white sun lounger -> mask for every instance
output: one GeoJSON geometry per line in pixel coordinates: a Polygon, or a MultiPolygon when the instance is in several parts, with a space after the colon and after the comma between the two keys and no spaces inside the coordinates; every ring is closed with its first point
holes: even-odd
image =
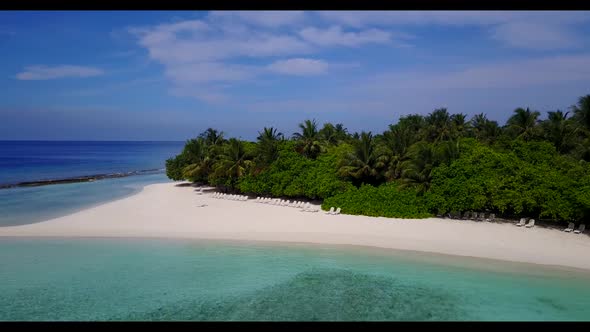
{"type": "Polygon", "coordinates": [[[580,224],[578,230],[574,230],[574,233],[579,234],[584,232],[585,230],[585,224],[580,224]]]}
{"type": "Polygon", "coordinates": [[[332,206],[328,212],[325,213],[327,214],[331,214],[329,215],[333,214],[334,210],[334,206],[333,208],[332,206]]]}
{"type": "Polygon", "coordinates": [[[310,204],[308,203],[306,203],[301,210],[301,211],[305,211],[304,212],[309,208],[310,204]]]}
{"type": "Polygon", "coordinates": [[[571,232],[573,231],[575,227],[574,223],[569,223],[567,228],[563,230],[566,232],[571,232]]]}
{"type": "Polygon", "coordinates": [[[331,214],[335,215],[339,215],[341,211],[341,209],[339,206],[334,213],[331,214]]]}
{"type": "Polygon", "coordinates": [[[526,218],[521,218],[519,222],[515,225],[518,226],[524,226],[526,222],[526,218]]]}
{"type": "Polygon", "coordinates": [[[527,225],[524,227],[530,228],[534,227],[535,221],[534,219],[531,219],[527,225]]]}

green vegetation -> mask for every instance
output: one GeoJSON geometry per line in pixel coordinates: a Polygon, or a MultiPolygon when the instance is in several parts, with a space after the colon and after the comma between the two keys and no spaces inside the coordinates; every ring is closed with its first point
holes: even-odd
{"type": "Polygon", "coordinates": [[[167,176],[174,180],[187,180],[217,186],[221,191],[296,199],[323,200],[322,208],[341,207],[342,213],[404,218],[420,218],[438,214],[471,211],[487,211],[500,216],[517,218],[522,216],[560,221],[581,221],[590,216],[590,94],[579,99],[570,112],[550,111],[544,120],[540,112],[518,107],[503,127],[480,113],[469,119],[463,114],[450,114],[444,107],[426,115],[406,115],[381,134],[363,132],[350,134],[343,125],[327,123],[320,127],[315,120],[306,120],[299,125],[299,131],[287,138],[275,128],[263,128],[255,142],[224,138],[224,133],[210,128],[195,138],[188,140],[183,151],[166,162],[167,176]]]}

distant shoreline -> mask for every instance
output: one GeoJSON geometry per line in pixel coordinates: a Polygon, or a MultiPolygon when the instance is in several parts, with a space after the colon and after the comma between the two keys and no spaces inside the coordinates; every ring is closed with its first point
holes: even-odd
{"type": "Polygon", "coordinates": [[[0,184],[0,189],[5,189],[21,187],[36,187],[41,186],[72,183],[91,182],[106,179],[127,177],[137,175],[149,174],[153,174],[165,171],[162,167],[157,169],[151,169],[135,171],[114,173],[100,174],[81,176],[67,178],[57,179],[53,179],[33,181],[29,181],[14,183],[4,184],[0,184]]]}

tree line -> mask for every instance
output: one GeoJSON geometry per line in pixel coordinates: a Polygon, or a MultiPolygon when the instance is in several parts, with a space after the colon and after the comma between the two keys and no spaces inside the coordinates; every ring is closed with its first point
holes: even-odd
{"type": "Polygon", "coordinates": [[[541,112],[518,107],[502,127],[482,113],[469,118],[463,114],[451,114],[443,107],[425,115],[414,114],[403,116],[382,133],[374,134],[369,131],[349,133],[343,124],[326,123],[321,126],[314,120],[306,120],[300,124],[298,131],[288,136],[273,128],[263,128],[254,142],[225,137],[223,132],[210,128],[187,142],[179,155],[166,161],[167,176],[174,180],[187,180],[211,185],[228,192],[300,199],[323,200],[325,207],[340,205],[343,213],[409,218],[456,212],[485,211],[508,217],[522,216],[566,221],[581,221],[590,215],[590,94],[579,98],[569,111],[548,111],[546,119],[541,119],[541,112]]]}

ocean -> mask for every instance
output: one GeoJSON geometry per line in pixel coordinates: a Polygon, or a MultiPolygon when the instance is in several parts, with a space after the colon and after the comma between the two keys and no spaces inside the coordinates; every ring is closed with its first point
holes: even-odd
{"type": "Polygon", "coordinates": [[[497,321],[587,321],[590,317],[590,290],[588,273],[552,270],[530,265],[465,259],[369,248],[204,241],[121,239],[25,239],[0,240],[0,320],[157,321],[497,321]]]}
{"type": "MultiPolygon", "coordinates": [[[[590,274],[586,271],[400,251],[344,246],[333,246],[185,240],[78,238],[0,238],[0,321],[44,321],[65,320],[84,321],[173,320],[254,321],[384,321],[571,321],[590,320],[590,274]]],[[[183,142],[0,142],[0,184],[164,168],[164,160],[181,152],[183,142]]],[[[38,222],[133,194],[148,184],[169,181],[162,170],[153,173],[90,182],[0,189],[0,227],[38,222]]]]}
{"type": "Polygon", "coordinates": [[[0,189],[0,226],[27,224],[61,216],[133,194],[148,184],[165,182],[169,181],[165,174],[165,160],[181,152],[185,142],[112,142],[42,141],[0,141],[0,186],[22,182],[64,179],[91,175],[135,172],[151,170],[145,174],[87,182],[51,185],[35,187],[20,187],[0,189]]]}

